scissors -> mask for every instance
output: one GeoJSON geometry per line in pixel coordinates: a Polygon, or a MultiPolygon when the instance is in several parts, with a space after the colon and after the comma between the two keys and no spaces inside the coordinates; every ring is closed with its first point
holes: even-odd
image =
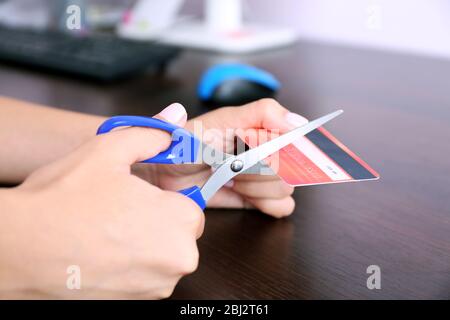
{"type": "Polygon", "coordinates": [[[200,155],[200,151],[208,150],[210,152],[215,152],[214,160],[219,158],[224,160],[219,162],[215,161],[203,161],[216,169],[202,187],[194,186],[178,191],[193,200],[202,210],[206,207],[206,203],[211,199],[213,195],[229,181],[239,174],[259,174],[263,168],[269,168],[263,161],[263,160],[303,136],[316,129],[343,113],[343,109],[333,112],[292,130],[254,148],[237,155],[233,155],[221,152],[208,145],[204,144],[190,132],[185,129],[159,119],[139,116],[115,116],[108,119],[98,128],[97,135],[106,133],[118,127],[128,127],[132,126],[145,127],[163,130],[172,135],[172,142],[168,149],[151,158],[141,161],[145,163],[173,164],[196,163],[200,155]]]}

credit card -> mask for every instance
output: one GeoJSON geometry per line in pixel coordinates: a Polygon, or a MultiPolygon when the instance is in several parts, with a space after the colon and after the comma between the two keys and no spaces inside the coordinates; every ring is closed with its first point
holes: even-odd
{"type": "MultiPolygon", "coordinates": [[[[288,184],[292,186],[301,186],[359,181],[375,180],[380,177],[377,172],[324,128],[320,127],[297,140],[279,151],[277,161],[271,161],[270,166],[277,175],[288,184]]],[[[266,141],[257,141],[258,139],[251,139],[242,132],[237,132],[238,137],[247,144],[251,149],[266,141]]]]}

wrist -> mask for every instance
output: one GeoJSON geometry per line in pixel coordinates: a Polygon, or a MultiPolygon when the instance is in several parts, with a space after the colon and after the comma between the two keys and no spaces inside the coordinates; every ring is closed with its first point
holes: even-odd
{"type": "Polygon", "coordinates": [[[68,154],[93,137],[99,125],[104,121],[104,117],[57,109],[18,100],[0,97],[0,118],[10,119],[3,122],[0,131],[4,148],[8,149],[8,156],[0,160],[0,182],[16,184],[22,182],[35,170],[68,154]]]}

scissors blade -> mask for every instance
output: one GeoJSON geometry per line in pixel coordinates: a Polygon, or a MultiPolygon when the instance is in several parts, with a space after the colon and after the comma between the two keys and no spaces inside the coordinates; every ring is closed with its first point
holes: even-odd
{"type": "Polygon", "coordinates": [[[301,136],[303,136],[312,131],[323,125],[327,122],[338,116],[344,111],[338,110],[308,123],[308,124],[302,126],[294,129],[286,133],[244,153],[240,155],[236,156],[236,160],[240,160],[244,162],[243,170],[245,170],[253,166],[253,165],[266,158],[293,142],[301,136]]]}
{"type": "Polygon", "coordinates": [[[235,156],[228,157],[206,182],[201,189],[201,194],[206,202],[224,185],[235,176],[247,170],[266,158],[293,142],[300,137],[305,135],[323,125],[343,113],[343,110],[338,110],[308,123],[300,127],[294,129],[257,147],[235,156]],[[242,162],[242,169],[236,172],[231,169],[231,164],[238,160],[242,162]]]}
{"type": "MultiPolygon", "coordinates": [[[[211,146],[207,144],[202,142],[201,149],[199,148],[200,157],[196,157],[203,163],[207,164],[213,168],[216,169],[222,165],[224,161],[230,157],[234,157],[234,155],[224,152],[218,150],[211,146]]],[[[268,165],[261,161],[256,164],[241,174],[259,174],[264,171],[266,175],[274,174],[268,165]]]]}

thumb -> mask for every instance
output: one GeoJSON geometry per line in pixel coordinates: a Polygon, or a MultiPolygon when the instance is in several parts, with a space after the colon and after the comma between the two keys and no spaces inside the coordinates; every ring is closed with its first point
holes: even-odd
{"type": "MultiPolygon", "coordinates": [[[[103,145],[104,156],[112,160],[116,163],[118,162],[122,164],[130,165],[143,160],[150,158],[167,149],[171,142],[171,135],[163,130],[140,127],[129,127],[113,131],[98,137],[103,145]]],[[[154,117],[177,125],[181,127],[185,125],[187,118],[187,114],[185,109],[180,103],[173,103],[164,109],[154,117]]]]}

